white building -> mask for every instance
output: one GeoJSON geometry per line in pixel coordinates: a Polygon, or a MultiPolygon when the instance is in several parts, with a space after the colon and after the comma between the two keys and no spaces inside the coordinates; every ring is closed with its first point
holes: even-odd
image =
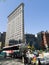
{"type": "Polygon", "coordinates": [[[9,40],[13,40],[12,39],[20,41],[19,40],[25,41],[24,40],[24,4],[22,3],[8,16],[8,23],[6,36],[6,40],[5,45],[7,46],[9,44],[9,40]]]}

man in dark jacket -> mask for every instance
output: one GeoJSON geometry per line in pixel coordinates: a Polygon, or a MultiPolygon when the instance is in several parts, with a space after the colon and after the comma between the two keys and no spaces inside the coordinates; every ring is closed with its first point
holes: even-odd
{"type": "Polygon", "coordinates": [[[26,65],[28,62],[28,60],[26,56],[26,49],[24,52],[24,65],[26,65]]]}
{"type": "Polygon", "coordinates": [[[40,61],[40,59],[38,59],[38,65],[42,65],[40,61]]]}

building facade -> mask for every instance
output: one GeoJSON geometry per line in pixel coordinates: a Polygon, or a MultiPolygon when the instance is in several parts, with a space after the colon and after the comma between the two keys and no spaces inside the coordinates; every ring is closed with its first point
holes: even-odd
{"type": "Polygon", "coordinates": [[[4,33],[0,33],[0,49],[2,49],[5,45],[5,44],[6,32],[2,32],[4,33]]]}
{"type": "Polygon", "coordinates": [[[9,41],[12,40],[18,40],[16,41],[22,40],[20,41],[24,42],[24,4],[22,3],[8,16],[8,23],[6,36],[6,41],[5,46],[8,46],[9,45],[9,41]]]}
{"type": "Polygon", "coordinates": [[[37,37],[36,38],[34,34],[25,34],[25,38],[26,44],[30,44],[28,45],[33,46],[36,48],[34,49],[39,49],[39,47],[37,37]]]}
{"type": "Polygon", "coordinates": [[[43,32],[39,32],[37,35],[38,37],[38,41],[41,48],[44,49],[48,47],[49,47],[49,32],[45,31],[47,32],[41,31],[43,32]]]}

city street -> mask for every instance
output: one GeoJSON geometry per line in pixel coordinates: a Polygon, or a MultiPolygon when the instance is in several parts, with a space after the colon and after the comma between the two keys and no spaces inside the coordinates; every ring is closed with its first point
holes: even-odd
{"type": "Polygon", "coordinates": [[[20,61],[22,60],[16,59],[11,59],[10,58],[6,59],[0,60],[0,65],[25,65],[20,61]]]}

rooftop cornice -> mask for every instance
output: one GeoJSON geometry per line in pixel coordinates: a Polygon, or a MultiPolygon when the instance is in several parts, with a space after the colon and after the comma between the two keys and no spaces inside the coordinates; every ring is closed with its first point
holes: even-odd
{"type": "Polygon", "coordinates": [[[24,6],[24,3],[21,3],[12,13],[7,16],[9,17],[11,15],[22,5],[24,6]]]}

